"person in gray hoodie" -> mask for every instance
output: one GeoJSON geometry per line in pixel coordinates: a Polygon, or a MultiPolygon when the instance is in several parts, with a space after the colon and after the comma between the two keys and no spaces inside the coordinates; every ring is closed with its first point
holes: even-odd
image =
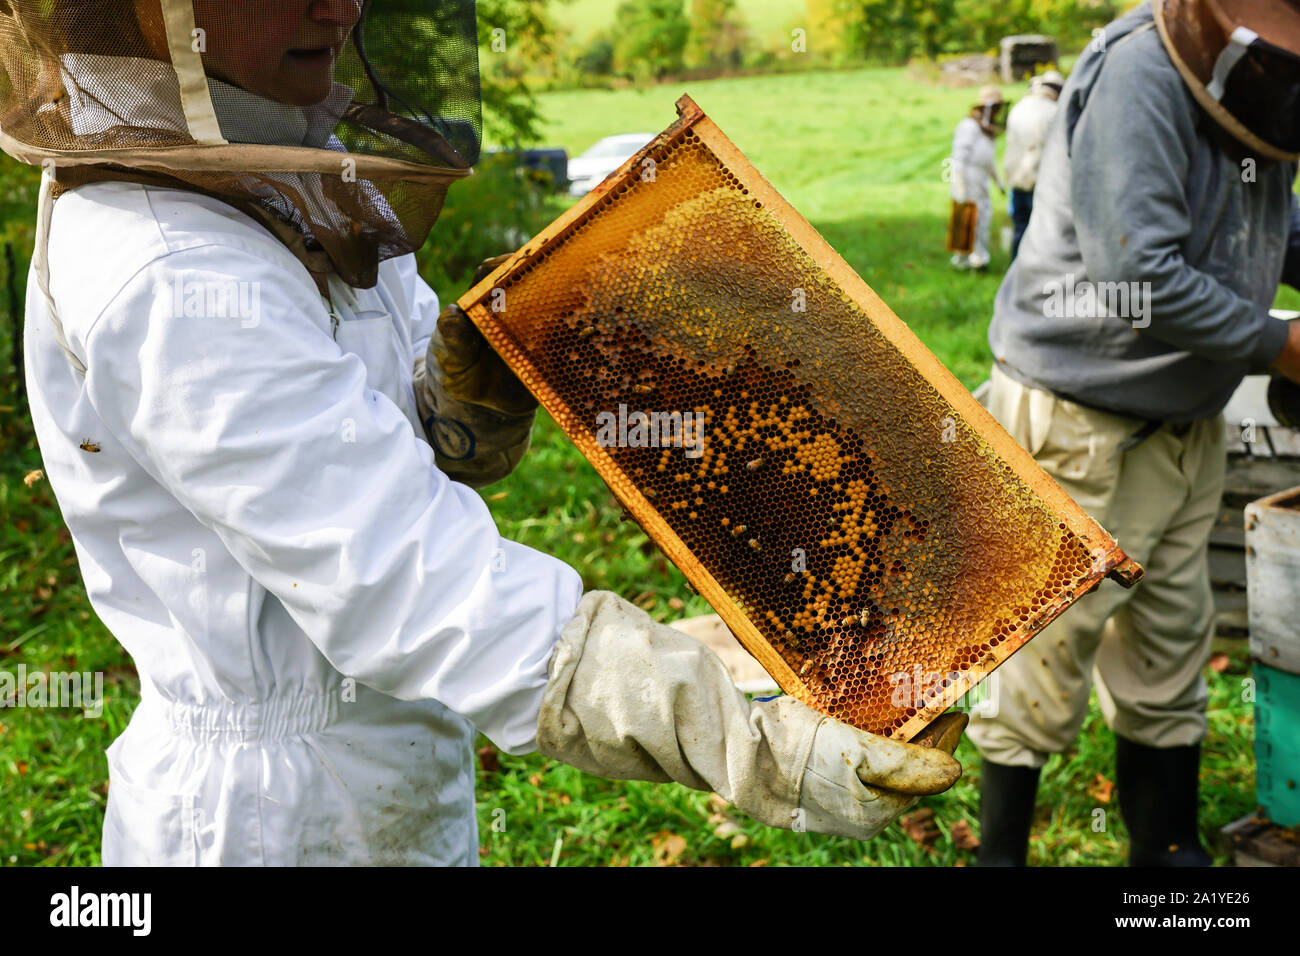
{"type": "Polygon", "coordinates": [[[1209,865],[1197,826],[1199,751],[1207,730],[1204,668],[1214,627],[1206,548],[1221,498],[1226,460],[1222,411],[1245,375],[1266,369],[1300,382],[1300,328],[1269,317],[1280,281],[1300,285],[1300,208],[1293,193],[1300,141],[1300,4],[1286,0],[1154,0],[1107,26],[1081,56],[1061,96],[1061,108],[1045,147],[1031,223],[997,296],[989,337],[995,359],[988,405],[998,419],[1053,477],[1146,568],[1146,578],[1130,592],[1105,587],[1078,605],[999,669],[998,714],[973,718],[969,733],[984,757],[981,779],[981,865],[1023,865],[1040,769],[1051,754],[1067,751],[1081,730],[1092,686],[1115,738],[1119,805],[1131,836],[1130,865],[1209,865]]]}

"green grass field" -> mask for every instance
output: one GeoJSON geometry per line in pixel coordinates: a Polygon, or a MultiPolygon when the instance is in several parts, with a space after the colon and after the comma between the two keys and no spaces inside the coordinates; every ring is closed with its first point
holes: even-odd
{"type": "MultiPolygon", "coordinates": [[[[953,126],[967,108],[970,92],[917,85],[896,69],[698,82],[688,90],[758,167],[969,387],[983,380],[990,360],[985,339],[989,310],[1007,255],[998,250],[987,276],[954,275],[942,246],[948,194],[940,174],[953,126]]],[[[107,777],[104,749],[126,724],[139,692],[132,666],[88,609],[70,542],[47,481],[26,488],[22,477],[42,464],[24,415],[12,400],[0,418],[0,669],[104,670],[108,700],[100,720],[53,710],[0,710],[0,864],[96,864],[107,777]]],[[[480,773],[481,861],[494,865],[650,864],[759,865],[859,864],[964,865],[972,859],[952,828],[977,822],[976,753],[965,743],[958,752],[969,772],[953,790],[922,803],[933,811],[939,834],[930,845],[917,844],[898,826],[869,843],[765,829],[737,814],[736,828],[702,795],[682,788],[602,781],[537,757],[500,757],[498,768],[480,773]]],[[[600,479],[545,417],[537,425],[534,450],[515,475],[484,493],[504,535],[559,556],[580,570],[588,587],[611,588],[665,619],[709,610],[643,535],[618,520],[619,509],[600,479]]],[[[1095,708],[1075,749],[1047,764],[1030,855],[1034,864],[1107,865],[1122,863],[1127,839],[1108,785],[1113,778],[1109,737],[1095,708]],[[1095,809],[1105,810],[1105,830],[1094,831],[1095,809]]],[[[1226,672],[1206,671],[1211,690],[1210,733],[1203,765],[1202,824],[1205,837],[1253,808],[1252,710],[1240,697],[1248,662],[1244,646],[1234,646],[1226,672]]],[[[576,153],[606,134],[662,128],[674,119],[673,102],[683,89],[669,86],[627,90],[552,93],[542,97],[549,141],[576,153]]],[[[439,289],[446,299],[462,290],[439,289]]]]}

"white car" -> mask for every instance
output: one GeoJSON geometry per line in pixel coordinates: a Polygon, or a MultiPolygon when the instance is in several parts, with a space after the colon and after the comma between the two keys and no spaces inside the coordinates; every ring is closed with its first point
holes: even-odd
{"type": "Polygon", "coordinates": [[[654,138],[654,134],[643,133],[639,134],[620,134],[602,139],[579,156],[568,162],[569,195],[579,197],[586,194],[654,138]]]}

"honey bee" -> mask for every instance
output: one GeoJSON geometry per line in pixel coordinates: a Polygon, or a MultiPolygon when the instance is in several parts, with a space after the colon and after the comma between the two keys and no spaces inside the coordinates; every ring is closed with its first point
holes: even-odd
{"type": "Polygon", "coordinates": [[[101,452],[101,446],[90,438],[84,438],[79,446],[82,450],[92,454],[101,452]]]}

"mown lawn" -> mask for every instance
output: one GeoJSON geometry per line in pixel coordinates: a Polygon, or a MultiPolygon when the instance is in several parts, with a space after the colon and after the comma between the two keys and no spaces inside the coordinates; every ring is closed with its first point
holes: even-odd
{"type": "MultiPolygon", "coordinates": [[[[948,194],[940,176],[952,129],[971,94],[916,83],[900,70],[860,71],[693,83],[689,91],[760,169],[969,387],[983,380],[990,360],[984,338],[989,308],[1007,257],[998,249],[988,276],[952,275],[942,245],[948,194]]],[[[0,412],[0,669],[103,670],[108,698],[101,718],[54,710],[0,710],[0,864],[96,864],[107,777],[104,749],[126,724],[139,692],[134,670],[87,606],[72,547],[47,481],[25,486],[24,476],[42,465],[25,415],[6,378],[0,412]]],[[[539,758],[484,754],[479,784],[482,860],[493,865],[651,864],[788,865],[837,864],[966,865],[973,857],[950,833],[958,823],[977,825],[976,753],[965,743],[958,752],[969,772],[952,791],[923,802],[933,813],[938,834],[925,846],[896,826],[869,844],[766,829],[736,813],[734,821],[703,795],[679,787],[603,781],[539,758]]],[[[619,508],[592,469],[543,415],[537,426],[534,450],[516,475],[484,492],[503,534],[565,559],[580,570],[588,587],[608,588],[640,603],[660,619],[707,612],[707,606],[634,526],[618,522],[619,508]]],[[[1030,862],[1057,865],[1112,865],[1123,861],[1127,839],[1111,792],[1111,743],[1095,707],[1075,750],[1050,762],[1044,773],[1030,862]],[[1097,808],[1105,811],[1105,830],[1094,831],[1097,808]]],[[[1225,672],[1206,671],[1211,688],[1210,735],[1203,764],[1202,823],[1204,837],[1253,808],[1252,710],[1241,698],[1249,659],[1238,645],[1225,672]]],[[[678,87],[555,93],[542,97],[550,141],[576,153],[605,134],[663,128],[673,119],[678,87]]],[[[0,359],[8,366],[7,328],[0,340],[0,359]]],[[[448,299],[462,290],[438,290],[448,299]]]]}

